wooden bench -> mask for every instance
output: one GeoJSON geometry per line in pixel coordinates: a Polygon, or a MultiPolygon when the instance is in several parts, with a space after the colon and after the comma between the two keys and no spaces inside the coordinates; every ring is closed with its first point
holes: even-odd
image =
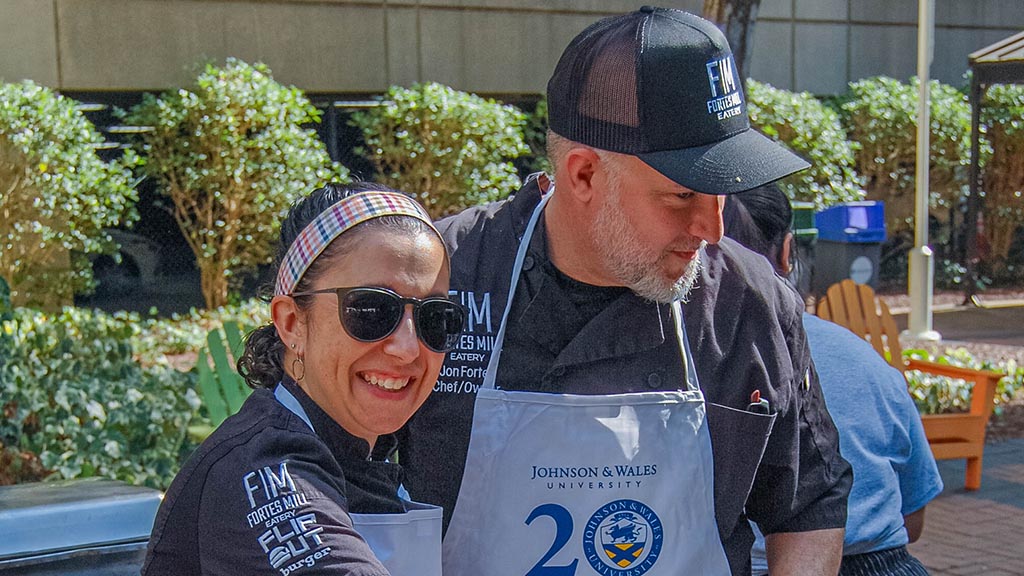
{"type": "Polygon", "coordinates": [[[823,300],[818,304],[817,315],[822,318],[840,324],[870,342],[876,351],[905,375],[906,370],[916,370],[930,374],[962,380],[973,383],[970,408],[967,413],[922,415],[922,423],[935,459],[967,459],[965,489],[974,491],[980,488],[984,445],[986,427],[992,412],[997,383],[1005,375],[998,372],[972,369],[913,359],[904,358],[895,322],[885,302],[878,298],[870,287],[846,279],[829,287],[823,300]]]}
{"type": "Polygon", "coordinates": [[[207,346],[199,352],[196,365],[200,393],[208,418],[208,423],[197,423],[188,427],[189,437],[198,442],[204,439],[229,416],[238,411],[251,392],[244,380],[235,369],[235,364],[244,350],[243,328],[233,321],[227,321],[222,327],[210,330],[207,336],[207,346]]]}

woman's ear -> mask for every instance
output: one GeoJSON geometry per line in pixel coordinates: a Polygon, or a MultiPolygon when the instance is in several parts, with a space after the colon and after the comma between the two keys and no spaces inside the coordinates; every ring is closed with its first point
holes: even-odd
{"type": "Polygon", "coordinates": [[[784,276],[788,275],[793,270],[792,255],[793,236],[792,232],[787,232],[778,255],[779,262],[777,264],[780,273],[784,276]]]}
{"type": "Polygon", "coordinates": [[[304,336],[306,326],[304,313],[297,305],[293,297],[279,295],[272,298],[270,305],[271,319],[286,350],[293,350],[301,356],[303,352],[305,343],[304,336]]]}

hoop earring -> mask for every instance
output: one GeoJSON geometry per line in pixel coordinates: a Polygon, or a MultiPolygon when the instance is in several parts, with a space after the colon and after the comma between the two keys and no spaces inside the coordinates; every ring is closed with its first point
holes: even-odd
{"type": "Polygon", "coordinates": [[[296,382],[300,382],[304,379],[304,375],[305,371],[304,364],[302,357],[296,356],[291,364],[292,373],[296,382]],[[301,374],[297,367],[297,366],[301,369],[301,374]]]}

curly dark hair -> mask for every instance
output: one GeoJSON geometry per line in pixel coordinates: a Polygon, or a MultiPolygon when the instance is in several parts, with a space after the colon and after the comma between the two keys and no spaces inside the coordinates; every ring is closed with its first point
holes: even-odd
{"type": "MultiPolygon", "coordinates": [[[[385,186],[370,182],[354,182],[349,184],[330,183],[316,189],[293,205],[281,226],[280,237],[272,270],[278,270],[288,250],[299,234],[319,215],[341,200],[360,193],[374,191],[403,193],[385,186]]],[[[254,329],[246,338],[245,350],[237,362],[237,370],[251,388],[273,388],[279,383],[284,375],[283,363],[285,347],[273,323],[254,329]]],[[[294,288],[294,292],[308,291],[332,261],[348,253],[355,241],[364,231],[376,228],[383,228],[400,233],[413,234],[430,231],[427,224],[413,217],[396,215],[376,218],[361,223],[346,231],[332,242],[311,264],[294,288]]],[[[261,289],[261,299],[268,302],[272,300],[274,273],[270,282],[261,289]]],[[[295,302],[300,309],[306,310],[311,304],[312,296],[294,296],[295,302]]]]}

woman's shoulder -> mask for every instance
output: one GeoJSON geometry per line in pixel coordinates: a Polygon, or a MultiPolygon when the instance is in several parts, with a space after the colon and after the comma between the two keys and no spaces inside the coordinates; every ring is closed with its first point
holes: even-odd
{"type": "Polygon", "coordinates": [[[199,521],[216,523],[232,522],[236,529],[245,529],[267,521],[266,515],[279,515],[322,498],[327,498],[347,507],[345,476],[339,464],[323,441],[299,418],[278,403],[270,391],[256,390],[238,413],[227,420],[207,439],[182,471],[182,500],[197,503],[199,521]]]}
{"type": "Polygon", "coordinates": [[[244,484],[254,476],[270,477],[268,470],[287,469],[290,462],[300,463],[309,470],[324,469],[324,474],[341,477],[341,472],[329,450],[315,433],[298,417],[280,404],[269,390],[259,389],[253,392],[240,410],[222,423],[195,451],[175,479],[175,484],[190,486],[192,490],[208,491],[229,482],[235,485],[244,484]]]}
{"type": "Polygon", "coordinates": [[[200,558],[204,570],[219,573],[271,574],[301,562],[303,566],[359,568],[342,573],[376,574],[385,573],[352,526],[345,477],[328,447],[302,420],[276,402],[272,393],[257,390],[236,416],[229,419],[204,443],[205,454],[198,455],[193,466],[180,479],[186,489],[179,493],[176,506],[165,499],[164,507],[175,506],[176,513],[167,513],[157,536],[168,556],[200,558]]]}
{"type": "Polygon", "coordinates": [[[316,435],[297,417],[278,403],[270,390],[255,390],[238,413],[227,419],[195,451],[177,475],[166,493],[155,523],[150,546],[178,558],[202,555],[204,536],[219,534],[218,538],[244,544],[282,521],[286,521],[316,498],[324,495],[345,507],[344,477],[330,453],[316,435]]]}

